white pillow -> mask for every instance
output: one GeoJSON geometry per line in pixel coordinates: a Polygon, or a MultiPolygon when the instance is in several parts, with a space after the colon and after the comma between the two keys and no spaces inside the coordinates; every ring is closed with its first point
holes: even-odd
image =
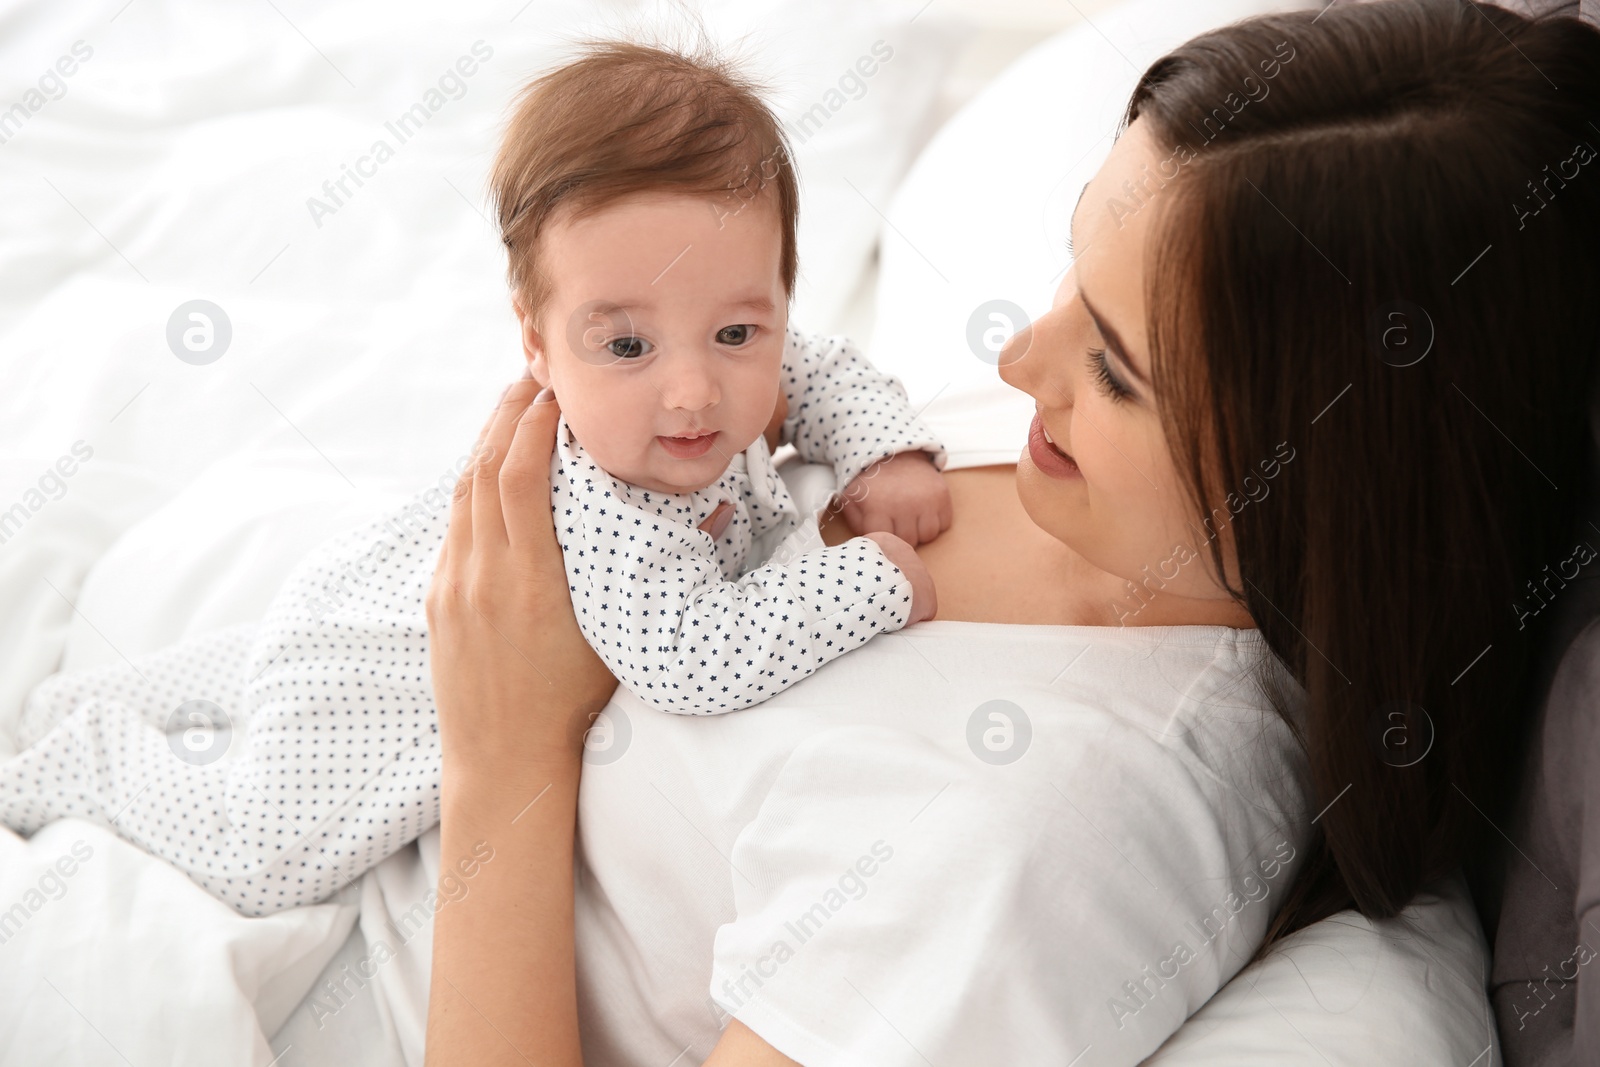
{"type": "Polygon", "coordinates": [[[1145,1062],[1145,1067],[1365,1067],[1372,1064],[1439,1065],[1443,1067],[1489,1067],[1500,1062],[1497,1036],[1486,992],[1489,952],[1470,895],[1458,878],[1422,894],[1396,919],[1372,924],[1354,912],[1340,913],[1293,934],[1264,959],[1240,972],[1145,1062]]]}

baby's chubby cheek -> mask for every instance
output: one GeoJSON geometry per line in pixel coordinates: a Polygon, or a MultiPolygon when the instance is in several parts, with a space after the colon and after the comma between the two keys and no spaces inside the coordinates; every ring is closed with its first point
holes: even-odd
{"type": "Polygon", "coordinates": [[[641,460],[652,440],[650,415],[642,412],[630,412],[600,404],[580,402],[576,407],[569,407],[564,395],[558,391],[563,413],[575,437],[596,463],[613,475],[626,478],[626,472],[641,460]]]}

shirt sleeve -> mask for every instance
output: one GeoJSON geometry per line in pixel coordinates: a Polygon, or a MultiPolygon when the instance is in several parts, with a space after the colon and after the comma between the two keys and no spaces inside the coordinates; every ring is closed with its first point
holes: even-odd
{"type": "Polygon", "coordinates": [[[560,535],[579,628],[616,677],[640,698],[663,710],[688,714],[711,714],[748,707],[810,675],[821,665],[863,644],[875,634],[900,629],[910,616],[911,582],[872,539],[862,538],[801,554],[780,565],[763,565],[729,581],[722,576],[711,536],[683,522],[646,512],[612,496],[590,500],[560,535]]]}
{"type": "Polygon", "coordinates": [[[783,384],[789,409],[781,433],[781,442],[793,445],[803,460],[832,465],[841,491],[873,462],[901,452],[920,450],[928,452],[938,470],[947,462],[945,449],[912,410],[903,386],[895,377],[879,372],[846,337],[806,336],[791,328],[785,349],[783,384]]]}

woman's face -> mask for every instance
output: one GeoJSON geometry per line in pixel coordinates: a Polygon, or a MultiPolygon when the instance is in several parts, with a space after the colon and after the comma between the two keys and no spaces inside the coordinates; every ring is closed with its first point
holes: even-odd
{"type": "MultiPolygon", "coordinates": [[[[1143,121],[1129,125],[1083,194],[1073,214],[1072,245],[1077,253],[1047,312],[1011,339],[999,360],[1002,379],[1036,399],[1036,417],[1017,469],[1017,492],[1032,521],[1100,569],[1163,594],[1204,599],[1227,599],[1212,573],[1207,543],[1185,498],[1151,388],[1145,300],[1145,244],[1163,193],[1153,177],[1162,154],[1143,121]],[[1131,182],[1138,200],[1123,185],[1131,182]]],[[[1223,545],[1230,572],[1234,569],[1230,537],[1224,528],[1223,545]]]]}

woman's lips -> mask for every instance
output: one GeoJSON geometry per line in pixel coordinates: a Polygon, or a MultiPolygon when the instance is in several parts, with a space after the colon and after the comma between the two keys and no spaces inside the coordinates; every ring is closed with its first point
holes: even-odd
{"type": "Polygon", "coordinates": [[[657,439],[668,454],[678,459],[694,459],[702,457],[711,450],[720,435],[720,431],[709,431],[694,437],[670,436],[658,436],[657,439]]]}
{"type": "Polygon", "coordinates": [[[1041,419],[1036,414],[1030,428],[1028,440],[1028,453],[1033,463],[1043,474],[1058,479],[1074,479],[1083,477],[1076,462],[1047,439],[1041,419]]]}

